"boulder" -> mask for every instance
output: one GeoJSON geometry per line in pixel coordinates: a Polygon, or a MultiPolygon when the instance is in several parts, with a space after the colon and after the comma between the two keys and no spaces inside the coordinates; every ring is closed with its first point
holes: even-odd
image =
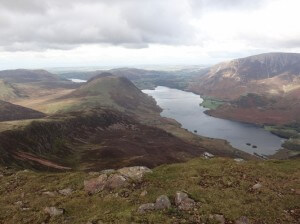
{"type": "Polygon", "coordinates": [[[72,194],[73,192],[74,191],[70,188],[66,188],[66,189],[59,190],[58,192],[62,195],[67,196],[72,194]]]}
{"type": "Polygon", "coordinates": [[[91,180],[85,180],[84,183],[84,190],[90,194],[93,194],[98,192],[104,190],[108,177],[106,174],[103,174],[99,176],[100,177],[89,179],[91,180]]]}
{"type": "Polygon", "coordinates": [[[128,184],[128,180],[123,176],[119,174],[113,174],[109,176],[105,185],[108,189],[115,189],[127,186],[128,184]]]}
{"type": "Polygon", "coordinates": [[[175,205],[178,206],[179,211],[180,210],[190,210],[194,208],[196,203],[195,202],[193,199],[189,198],[187,194],[183,192],[178,191],[177,193],[176,191],[175,198],[175,205]]]}
{"type": "Polygon", "coordinates": [[[44,212],[48,214],[52,217],[53,216],[59,216],[63,214],[64,214],[64,209],[62,209],[54,207],[46,207],[44,210],[44,212]]]}
{"type": "Polygon", "coordinates": [[[148,203],[140,205],[140,207],[138,209],[138,213],[142,213],[141,214],[145,213],[149,211],[155,210],[155,204],[153,203],[148,203]]]}
{"type": "Polygon", "coordinates": [[[215,221],[220,224],[225,224],[225,220],[226,221],[223,215],[217,214],[212,214],[214,215],[209,215],[209,218],[215,221]]]}
{"type": "Polygon", "coordinates": [[[214,155],[208,152],[204,152],[203,155],[204,158],[209,159],[214,157],[214,155]]]}
{"type": "Polygon", "coordinates": [[[235,221],[235,224],[249,224],[250,222],[248,218],[244,216],[241,217],[235,221]]]}
{"type": "Polygon", "coordinates": [[[156,200],[155,205],[155,209],[158,210],[162,210],[171,208],[171,203],[169,199],[166,195],[163,195],[159,196],[156,200]]]}
{"type": "Polygon", "coordinates": [[[124,176],[130,178],[134,180],[140,181],[144,176],[147,173],[152,173],[152,170],[144,166],[136,166],[132,167],[128,167],[122,168],[118,170],[117,171],[124,176]]]}

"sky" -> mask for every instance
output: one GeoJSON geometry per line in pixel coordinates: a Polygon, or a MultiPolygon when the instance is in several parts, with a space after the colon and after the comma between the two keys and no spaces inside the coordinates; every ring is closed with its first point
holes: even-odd
{"type": "Polygon", "coordinates": [[[0,0],[0,69],[34,68],[103,66],[114,67],[152,65],[208,65],[231,59],[267,52],[300,52],[300,0],[0,0]]]}

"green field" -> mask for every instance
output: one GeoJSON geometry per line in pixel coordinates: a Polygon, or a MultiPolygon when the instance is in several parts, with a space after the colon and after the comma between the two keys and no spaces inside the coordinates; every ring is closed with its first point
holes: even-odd
{"type": "Polygon", "coordinates": [[[211,109],[214,110],[218,108],[220,106],[224,104],[224,102],[222,101],[217,100],[208,98],[203,98],[203,102],[199,105],[202,106],[205,108],[211,109]]]}

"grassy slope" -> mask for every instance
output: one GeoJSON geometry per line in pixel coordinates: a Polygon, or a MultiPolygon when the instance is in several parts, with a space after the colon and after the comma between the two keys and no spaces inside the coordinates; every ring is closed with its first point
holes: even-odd
{"type": "Polygon", "coordinates": [[[189,223],[197,222],[213,223],[206,219],[211,214],[223,214],[227,221],[232,221],[241,216],[246,216],[255,223],[297,223],[296,219],[299,215],[299,196],[290,189],[299,189],[300,167],[299,160],[277,161],[268,161],[260,162],[254,161],[238,163],[232,160],[219,158],[208,160],[197,158],[185,163],[161,166],[154,169],[154,173],[147,176],[143,183],[114,192],[103,192],[89,197],[83,190],[83,181],[91,177],[87,174],[82,172],[52,173],[38,173],[30,171],[26,172],[2,171],[5,177],[0,177],[0,223],[31,223],[41,223],[47,220],[51,223],[85,223],[89,221],[101,220],[105,223],[175,223],[176,221],[182,223],[184,219],[189,223]],[[137,214],[136,210],[140,204],[155,201],[156,197],[162,194],[168,195],[173,203],[175,191],[184,190],[189,192],[191,198],[199,202],[195,211],[189,212],[178,211],[174,206],[170,210],[161,212],[151,212],[144,215],[137,214]],[[49,219],[43,211],[45,206],[54,206],[63,208],[67,211],[63,216],[49,219]],[[45,191],[56,191],[68,187],[74,188],[75,192],[70,196],[60,196],[50,197],[41,193],[45,191]],[[25,203],[25,207],[30,207],[29,211],[22,211],[14,203],[21,200],[25,203]],[[260,191],[254,192],[249,190],[258,180],[263,186],[260,191]],[[149,193],[144,197],[139,196],[144,189],[149,193]],[[122,196],[125,192],[129,192],[129,197],[122,196]],[[294,213],[289,212],[294,209],[294,213]],[[24,198],[20,195],[24,194],[24,198]]]}
{"type": "Polygon", "coordinates": [[[14,89],[9,85],[7,83],[0,79],[0,100],[6,100],[11,99],[17,97],[17,96],[14,89]]]}

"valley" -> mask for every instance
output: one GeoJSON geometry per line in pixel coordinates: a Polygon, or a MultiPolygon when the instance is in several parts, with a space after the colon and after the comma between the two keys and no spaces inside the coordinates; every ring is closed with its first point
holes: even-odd
{"type": "Polygon", "coordinates": [[[299,171],[299,140],[297,78],[286,79],[285,94],[258,92],[251,90],[242,93],[233,89],[232,97],[220,95],[214,82],[225,78],[209,78],[211,70],[204,68],[193,70],[163,71],[151,71],[121,68],[105,71],[53,74],[43,70],[13,70],[0,72],[0,183],[0,223],[83,223],[109,223],[119,220],[123,222],[163,222],[214,223],[215,219],[224,219],[228,224],[244,218],[254,223],[297,223],[300,214],[297,205],[299,171]],[[172,196],[179,190],[188,193],[191,208],[183,211],[172,196]],[[171,199],[168,209],[153,209],[151,202],[159,200],[160,196],[171,199]],[[150,169],[148,174],[141,174],[139,170],[120,174],[119,170],[150,169]],[[142,175],[143,179],[131,179],[135,175],[142,175]],[[210,88],[198,87],[203,82],[210,88]],[[80,212],[84,207],[89,209],[84,213],[80,212]]]}

